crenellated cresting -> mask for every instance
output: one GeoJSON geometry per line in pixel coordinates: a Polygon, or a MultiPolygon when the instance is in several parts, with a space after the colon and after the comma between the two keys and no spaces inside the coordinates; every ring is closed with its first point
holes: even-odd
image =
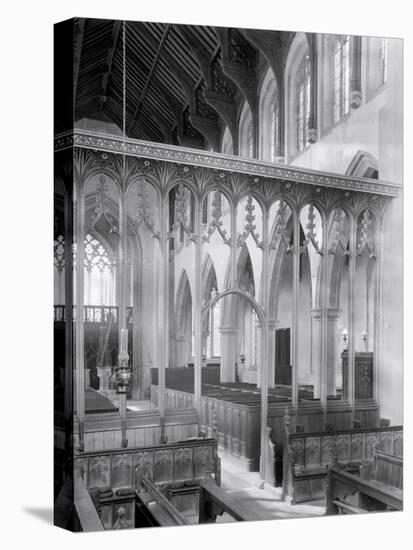
{"type": "Polygon", "coordinates": [[[175,146],[142,141],[128,138],[124,141],[121,137],[82,130],[58,135],[55,139],[55,152],[72,147],[95,152],[94,161],[89,166],[97,169],[99,164],[103,167],[108,164],[109,155],[125,155],[129,159],[145,159],[136,173],[144,176],[148,169],[161,162],[174,165],[181,176],[189,179],[194,170],[211,169],[206,187],[216,188],[219,181],[221,187],[245,187],[245,189],[236,189],[244,195],[250,193],[256,194],[258,200],[276,200],[275,195],[291,195],[294,199],[296,184],[300,184],[301,200],[307,201],[321,197],[325,192],[324,188],[337,191],[336,199],[346,202],[353,196],[361,193],[370,195],[370,201],[377,201],[379,197],[398,197],[401,192],[401,185],[380,180],[342,175],[250,159],[175,146]]]}

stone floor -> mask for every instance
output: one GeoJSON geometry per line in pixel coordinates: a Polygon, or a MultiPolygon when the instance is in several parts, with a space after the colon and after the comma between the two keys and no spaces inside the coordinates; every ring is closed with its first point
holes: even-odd
{"type": "Polygon", "coordinates": [[[147,410],[151,409],[151,404],[149,400],[132,400],[128,399],[127,402],[127,409],[132,411],[136,411],[147,410]]]}
{"type": "MultiPolygon", "coordinates": [[[[229,457],[223,450],[218,453],[221,458],[221,487],[261,514],[263,520],[268,519],[280,519],[319,516],[325,515],[325,501],[314,501],[307,503],[292,505],[287,503],[282,500],[281,488],[275,488],[268,485],[263,485],[258,472],[246,472],[241,465],[237,465],[237,461],[233,457],[229,457]]],[[[221,517],[217,516],[217,523],[224,523],[236,521],[225,512],[221,517]]]]}

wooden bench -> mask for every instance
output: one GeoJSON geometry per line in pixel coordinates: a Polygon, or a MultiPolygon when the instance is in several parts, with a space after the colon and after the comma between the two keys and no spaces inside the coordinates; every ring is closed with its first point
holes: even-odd
{"type": "Polygon", "coordinates": [[[201,483],[201,488],[199,510],[199,523],[215,523],[217,515],[221,515],[226,512],[237,521],[257,521],[262,519],[261,515],[256,512],[249,506],[241,502],[239,499],[235,498],[222,489],[211,479],[207,479],[201,483]]]}
{"type": "Polygon", "coordinates": [[[110,488],[102,489],[90,489],[89,492],[95,507],[95,513],[99,519],[103,529],[120,529],[141,527],[185,525],[190,524],[171,502],[165,497],[157,486],[146,477],[140,481],[138,489],[118,489],[114,492],[110,488]]]}
{"type": "Polygon", "coordinates": [[[327,514],[349,514],[354,513],[358,514],[373,511],[403,510],[403,459],[376,449],[371,462],[364,462],[360,468],[360,476],[343,471],[335,465],[329,468],[327,487],[327,514]]]}
{"type": "Polygon", "coordinates": [[[200,483],[207,477],[214,480],[215,484],[220,484],[220,462],[217,452],[217,444],[214,438],[195,438],[161,445],[78,453],[75,457],[75,464],[78,478],[92,497],[104,529],[128,528],[155,525],[180,525],[194,522],[194,513],[198,514],[198,499],[200,483]],[[188,492],[194,493],[189,511],[188,509],[188,492]],[[164,492],[167,488],[173,497],[169,501],[164,492]],[[185,492],[185,499],[180,496],[185,492]]]}
{"type": "Polygon", "coordinates": [[[403,436],[402,427],[361,428],[347,430],[304,433],[290,433],[287,425],[283,445],[283,495],[293,503],[315,500],[325,498],[325,487],[327,475],[327,467],[335,463],[345,469],[352,474],[358,473],[361,463],[373,459],[375,447],[380,444],[386,453],[401,456],[403,436]]]}
{"type": "Polygon", "coordinates": [[[108,488],[115,492],[118,489],[136,489],[142,478],[142,472],[148,472],[148,477],[157,485],[190,482],[200,482],[208,472],[213,474],[219,484],[219,460],[216,441],[212,438],[195,438],[179,442],[166,444],[78,453],[75,457],[75,463],[88,489],[95,488],[108,488]]]}

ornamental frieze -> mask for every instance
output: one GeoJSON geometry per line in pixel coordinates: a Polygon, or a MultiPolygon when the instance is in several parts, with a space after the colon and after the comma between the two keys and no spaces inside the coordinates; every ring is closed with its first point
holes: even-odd
{"type": "Polygon", "coordinates": [[[55,141],[55,150],[66,148],[73,138],[73,146],[81,148],[124,154],[130,157],[140,157],[196,166],[214,168],[219,170],[235,172],[242,174],[260,176],[273,180],[281,180],[307,184],[313,186],[325,187],[390,196],[399,196],[402,186],[393,183],[363,178],[356,178],[323,172],[290,167],[270,163],[230,156],[167,145],[152,143],[129,139],[124,140],[117,136],[106,136],[87,131],[75,131],[74,134],[58,136],[55,141]]]}

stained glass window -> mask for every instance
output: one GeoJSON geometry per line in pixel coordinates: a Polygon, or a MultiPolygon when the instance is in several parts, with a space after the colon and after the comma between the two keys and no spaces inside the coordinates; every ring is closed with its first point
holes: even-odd
{"type": "Polygon", "coordinates": [[[380,81],[380,85],[384,84],[387,80],[387,39],[385,38],[381,38],[380,41],[380,48],[379,61],[380,65],[379,67],[380,81]]]}
{"type": "Polygon", "coordinates": [[[242,110],[240,119],[239,136],[239,144],[240,156],[247,158],[252,158],[253,154],[253,131],[252,118],[251,111],[246,101],[242,110]]]}
{"type": "Polygon", "coordinates": [[[349,94],[350,72],[350,37],[347,35],[338,37],[335,42],[334,55],[334,101],[333,106],[334,122],[338,122],[341,118],[349,112],[349,94]]]}
{"type": "Polygon", "coordinates": [[[308,135],[308,121],[310,110],[310,63],[309,56],[307,53],[302,61],[298,71],[297,80],[297,147],[298,151],[302,151],[306,147],[308,135]]]}

